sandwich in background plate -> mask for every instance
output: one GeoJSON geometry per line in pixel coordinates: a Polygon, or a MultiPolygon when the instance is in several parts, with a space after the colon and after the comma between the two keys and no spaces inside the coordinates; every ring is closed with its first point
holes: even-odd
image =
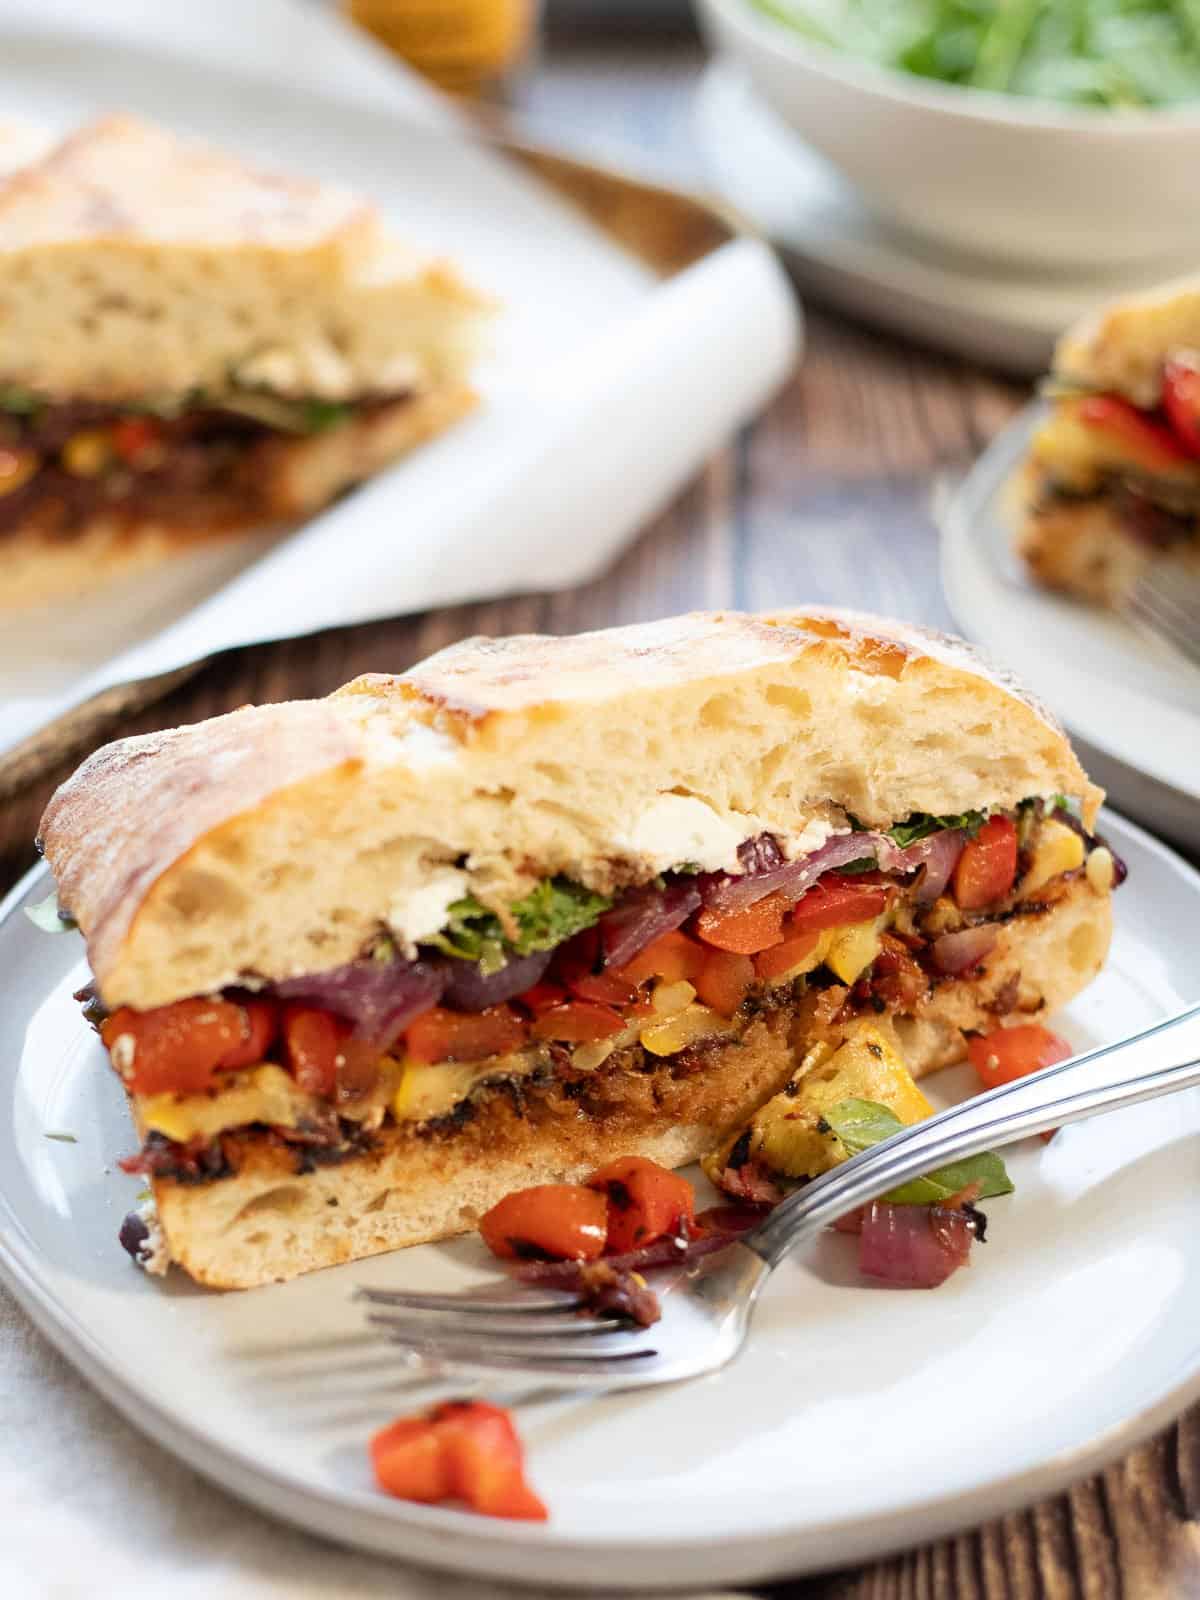
{"type": "Polygon", "coordinates": [[[421,256],[391,237],[373,206],[339,188],[265,171],[124,114],[86,126],[0,180],[0,543],[4,549],[0,606],[45,601],[161,559],[191,542],[300,520],[462,416],[475,403],[467,375],[488,304],[446,264],[421,256]]]}
{"type": "Polygon", "coordinates": [[[64,912],[82,929],[95,982],[89,1010],[129,1094],[141,1149],[125,1165],[149,1179],[162,1232],[137,1247],[213,1286],[242,1287],[469,1229],[503,1196],[532,1184],[579,1178],[617,1156],[641,1155],[673,1167],[700,1157],[785,1085],[813,1045],[865,1018],[886,1021],[915,1073],[960,1059],[968,1034],[1047,1015],[1089,983],[1106,958],[1116,863],[1092,835],[1100,799],[1049,713],[955,639],[854,612],[704,613],[580,636],[465,640],[399,676],[366,676],[324,700],[250,708],[194,726],[123,740],[95,753],[50,801],[40,835],[64,912]]]}
{"type": "Polygon", "coordinates": [[[1133,592],[1148,563],[1167,554],[1200,570],[1200,279],[1190,279],[1118,303],[1080,322],[1061,339],[1048,385],[1051,412],[1035,436],[1017,482],[1017,548],[1038,583],[1102,606],[1119,610],[1133,592]]]}

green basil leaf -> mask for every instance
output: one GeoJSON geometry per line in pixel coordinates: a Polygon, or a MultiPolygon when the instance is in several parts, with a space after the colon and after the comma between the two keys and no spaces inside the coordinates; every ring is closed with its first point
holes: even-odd
{"type": "Polygon", "coordinates": [[[351,418],[352,410],[351,405],[316,399],[311,399],[303,403],[303,422],[304,430],[309,433],[320,433],[342,425],[351,418]]]}
{"type": "MultiPolygon", "coordinates": [[[[898,1187],[881,1198],[892,1204],[935,1204],[945,1201],[971,1184],[981,1184],[980,1198],[991,1198],[1013,1192],[1013,1186],[1001,1158],[994,1153],[986,1152],[948,1165],[898,1187]]],[[[822,1113],[822,1119],[841,1141],[849,1155],[855,1155],[891,1137],[905,1126],[889,1107],[865,1100],[847,1099],[822,1113]]]]}
{"type": "Polygon", "coordinates": [[[521,956],[554,948],[579,932],[594,925],[612,903],[610,898],[595,893],[565,878],[543,880],[530,894],[510,908],[520,930],[514,943],[514,947],[521,956]]]}
{"type": "Polygon", "coordinates": [[[842,1142],[849,1155],[854,1155],[883,1141],[898,1132],[905,1126],[892,1109],[878,1103],[851,1097],[822,1112],[822,1119],[842,1142]]]}
{"type": "Polygon", "coordinates": [[[0,409],[16,415],[30,415],[40,410],[44,402],[35,392],[13,385],[0,385],[0,409]]]}
{"type": "Polygon", "coordinates": [[[959,1193],[970,1184],[981,1184],[979,1199],[986,1199],[1012,1193],[1014,1188],[1001,1158],[993,1152],[985,1152],[938,1169],[924,1177],[913,1180],[888,1193],[884,1198],[891,1204],[938,1204],[959,1193]]]}
{"type": "Polygon", "coordinates": [[[579,932],[593,925],[612,904],[612,900],[561,877],[541,881],[531,892],[509,908],[518,930],[515,938],[507,939],[499,918],[471,895],[451,904],[446,929],[424,942],[452,956],[479,962],[485,976],[503,967],[508,951],[523,956],[557,947],[579,932]]]}
{"type": "Polygon", "coordinates": [[[970,811],[955,815],[938,817],[925,813],[915,813],[905,821],[888,830],[890,838],[902,849],[931,835],[945,830],[958,829],[973,835],[979,831],[985,820],[985,814],[980,811],[970,811]]]}

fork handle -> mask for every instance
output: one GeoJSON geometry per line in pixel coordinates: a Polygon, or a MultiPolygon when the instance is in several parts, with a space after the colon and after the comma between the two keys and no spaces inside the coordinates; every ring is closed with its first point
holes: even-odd
{"type": "Polygon", "coordinates": [[[969,1100],[906,1129],[811,1181],[776,1207],[742,1242],[773,1267],[801,1242],[833,1221],[901,1185],[951,1162],[1084,1118],[1200,1084],[1200,1005],[1195,1005],[1117,1044],[1103,1046],[969,1100]]]}

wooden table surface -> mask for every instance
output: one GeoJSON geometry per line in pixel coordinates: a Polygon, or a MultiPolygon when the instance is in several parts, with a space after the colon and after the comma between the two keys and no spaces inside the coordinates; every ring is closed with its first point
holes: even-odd
{"type": "MultiPolygon", "coordinates": [[[[802,368],[763,416],[716,456],[602,579],[577,593],[522,596],[229,653],[118,731],[128,733],[204,718],[244,703],[324,694],[362,670],[399,671],[434,649],[466,634],[572,630],[650,618],[695,607],[756,607],[820,599],[853,604],[943,625],[949,623],[937,576],[937,540],[928,505],[935,474],[963,467],[1026,397],[1020,389],[964,365],[856,327],[809,306],[807,353],[802,368]]],[[[1200,1592],[1200,1408],[1160,1438],[1066,1495],[963,1536],[852,1572],[799,1581],[776,1592],[795,1600],[1147,1600],[1200,1592]]],[[[688,99],[699,68],[699,52],[685,41],[636,51],[554,42],[523,98],[535,127],[592,156],[638,150],[649,168],[694,181],[699,174],[688,123],[688,99]]],[[[4,803],[0,818],[0,891],[33,861],[32,838],[44,801],[74,761],[4,803]]],[[[920,1440],[914,1440],[914,1473],[920,1470],[920,1440]]]]}

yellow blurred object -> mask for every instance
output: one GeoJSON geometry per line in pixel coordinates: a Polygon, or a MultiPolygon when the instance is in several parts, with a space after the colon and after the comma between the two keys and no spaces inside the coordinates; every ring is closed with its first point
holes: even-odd
{"type": "Polygon", "coordinates": [[[696,989],[684,979],[674,983],[659,982],[655,987],[651,1002],[653,1010],[661,1017],[668,1017],[685,1009],[696,997],[696,989]]]}
{"type": "Polygon", "coordinates": [[[733,1024],[711,1008],[698,1004],[689,1004],[681,1010],[663,1021],[652,1022],[641,1030],[640,1041],[644,1049],[656,1056],[672,1055],[701,1041],[727,1036],[734,1031],[733,1024]]]}
{"type": "Polygon", "coordinates": [[[340,0],[346,13],[387,47],[446,90],[469,95],[479,95],[512,71],[525,57],[533,43],[538,11],[536,0],[340,0]]]}
{"type": "Polygon", "coordinates": [[[1035,838],[1032,860],[1020,884],[1020,898],[1028,898],[1062,873],[1075,870],[1084,865],[1085,855],[1083,841],[1073,829],[1053,818],[1044,821],[1035,838]]]}
{"type": "Polygon", "coordinates": [[[61,450],[62,465],[74,476],[89,477],[97,476],[106,469],[113,459],[113,449],[110,436],[105,430],[83,430],[70,436],[61,450]]]}
{"type": "Polygon", "coordinates": [[[878,921],[869,921],[848,926],[835,932],[835,936],[824,958],[826,964],[846,985],[853,985],[878,954],[881,948],[878,921]]]}

